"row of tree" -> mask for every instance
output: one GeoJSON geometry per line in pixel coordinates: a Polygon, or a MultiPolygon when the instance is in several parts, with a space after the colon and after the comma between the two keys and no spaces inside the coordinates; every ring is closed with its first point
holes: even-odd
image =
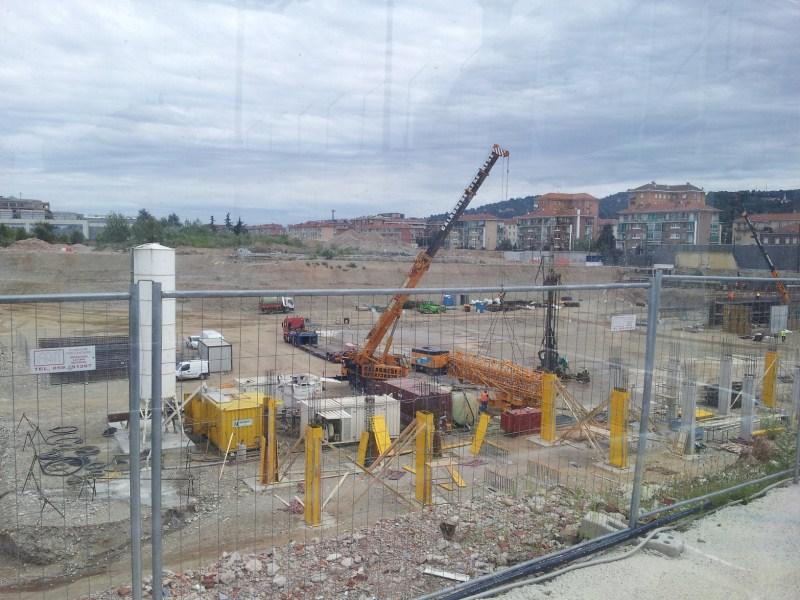
{"type": "Polygon", "coordinates": [[[33,229],[30,233],[21,227],[10,227],[0,223],[0,246],[7,246],[16,241],[31,238],[36,238],[48,242],[57,242],[73,244],[85,242],[85,238],[81,230],[73,230],[68,233],[58,233],[53,225],[45,221],[35,224],[33,229]]]}
{"type": "Polygon", "coordinates": [[[110,244],[143,243],[161,242],[170,245],[183,245],[206,246],[227,245],[225,241],[235,241],[228,238],[237,238],[247,234],[247,228],[240,217],[234,224],[228,212],[225,217],[224,226],[217,226],[213,215],[208,224],[203,224],[199,220],[182,222],[179,216],[174,213],[160,219],[156,218],[145,209],[141,209],[133,223],[121,214],[111,212],[106,219],[106,227],[97,235],[98,242],[110,244]],[[218,238],[217,243],[213,243],[213,238],[218,238]]]}

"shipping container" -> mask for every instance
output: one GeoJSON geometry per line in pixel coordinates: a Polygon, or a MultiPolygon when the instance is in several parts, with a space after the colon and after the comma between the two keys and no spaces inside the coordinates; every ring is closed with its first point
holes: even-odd
{"type": "Polygon", "coordinates": [[[263,407],[267,398],[266,394],[250,392],[240,393],[234,391],[210,388],[200,392],[189,403],[186,409],[186,421],[191,430],[193,438],[206,438],[223,453],[229,448],[235,451],[239,444],[243,444],[249,449],[259,446],[262,427],[263,407]]]}
{"type": "Polygon", "coordinates": [[[400,402],[389,395],[377,395],[375,396],[353,396],[315,400],[304,400],[299,402],[301,430],[299,435],[304,436],[306,425],[310,422],[317,422],[323,425],[323,439],[333,443],[358,443],[362,432],[367,430],[368,400],[371,400],[370,414],[384,416],[389,434],[392,438],[398,436],[401,430],[400,419],[400,402]]]}
{"type": "Polygon", "coordinates": [[[541,430],[541,410],[530,407],[507,410],[501,415],[501,429],[505,432],[514,435],[533,433],[539,433],[541,430]]]}
{"type": "Polygon", "coordinates": [[[452,422],[452,402],[450,390],[428,380],[407,377],[376,381],[373,385],[374,393],[389,394],[400,401],[401,423],[404,427],[415,418],[417,411],[427,411],[433,413],[436,421],[444,416],[448,422],[452,422]]]}
{"type": "Polygon", "coordinates": [[[213,338],[211,339],[200,339],[198,347],[201,360],[208,362],[208,369],[209,373],[227,373],[233,371],[232,344],[221,338],[213,338]]]}

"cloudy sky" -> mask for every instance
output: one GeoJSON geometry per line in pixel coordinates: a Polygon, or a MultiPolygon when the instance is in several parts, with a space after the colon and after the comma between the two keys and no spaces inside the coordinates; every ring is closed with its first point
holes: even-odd
{"type": "Polygon", "coordinates": [[[110,210],[133,214],[142,206],[161,216],[176,210],[182,217],[219,219],[228,211],[248,222],[294,222],[310,219],[393,211],[421,216],[450,209],[495,142],[511,151],[507,191],[498,171],[486,183],[475,204],[550,191],[583,191],[602,196],[653,180],[668,183],[691,182],[709,189],[800,187],[800,3],[796,0],[671,1],[659,2],[613,0],[529,2],[508,0],[310,1],[277,0],[126,2],[4,0],[0,5],[0,194],[49,200],[55,209],[104,214],[110,210]]]}

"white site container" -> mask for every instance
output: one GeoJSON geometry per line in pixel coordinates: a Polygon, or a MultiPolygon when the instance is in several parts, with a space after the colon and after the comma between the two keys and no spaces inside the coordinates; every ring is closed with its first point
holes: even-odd
{"type": "MultiPolygon", "coordinates": [[[[366,417],[367,413],[367,396],[347,396],[349,397],[329,398],[314,400],[303,400],[299,402],[301,427],[300,436],[304,436],[306,426],[310,420],[319,420],[324,427],[323,438],[333,443],[359,443],[361,433],[367,429],[366,417]]],[[[374,399],[374,415],[384,415],[389,434],[393,438],[399,435],[401,426],[400,417],[400,402],[389,395],[368,396],[374,399]]]]}

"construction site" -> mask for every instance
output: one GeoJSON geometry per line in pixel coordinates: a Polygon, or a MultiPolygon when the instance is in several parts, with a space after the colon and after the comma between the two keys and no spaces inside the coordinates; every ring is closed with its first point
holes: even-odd
{"type": "Polygon", "coordinates": [[[408,261],[292,261],[247,259],[221,251],[181,252],[152,243],[121,253],[66,256],[48,260],[70,298],[35,295],[54,291],[46,269],[32,268],[41,257],[21,255],[9,263],[0,309],[0,595],[17,598],[135,597],[415,598],[576,544],[599,517],[629,523],[705,493],[789,469],[785,447],[800,405],[798,290],[761,272],[694,277],[677,274],[638,280],[623,268],[508,264],[499,255],[438,254],[449,231],[506,151],[495,145],[430,245],[408,261]],[[164,573],[153,579],[150,561],[164,573]]]}

